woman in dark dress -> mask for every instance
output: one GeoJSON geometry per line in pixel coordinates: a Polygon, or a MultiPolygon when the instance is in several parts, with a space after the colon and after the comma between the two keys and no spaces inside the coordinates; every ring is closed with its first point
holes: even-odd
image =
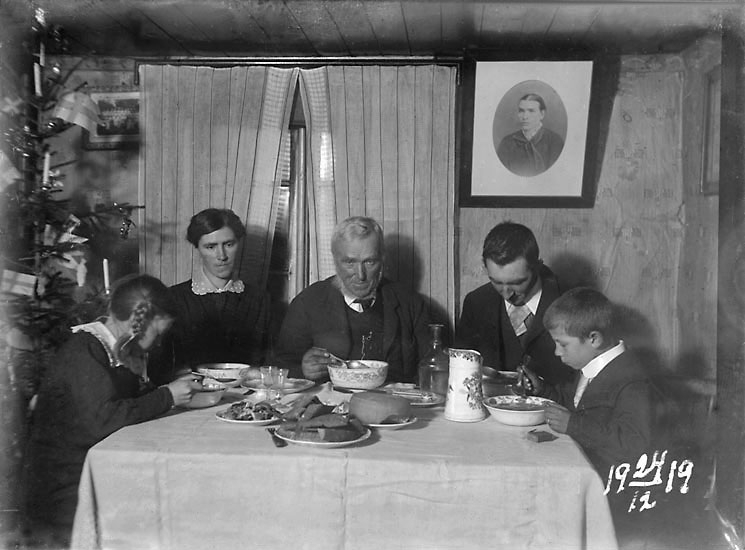
{"type": "Polygon", "coordinates": [[[241,243],[246,233],[243,223],[232,210],[209,208],[198,213],[191,218],[186,237],[199,254],[200,262],[196,262],[191,279],[171,287],[170,292],[176,308],[176,321],[173,330],[159,347],[151,356],[151,377],[162,384],[171,380],[181,372],[186,372],[206,363],[242,363],[257,366],[264,360],[269,318],[269,302],[267,293],[237,277],[238,266],[236,262],[241,243]]]}
{"type": "Polygon", "coordinates": [[[146,275],[137,275],[122,279],[114,286],[107,320],[73,327],[73,335],[60,349],[53,364],[47,371],[41,385],[32,418],[30,440],[26,458],[26,513],[31,538],[58,547],[68,545],[77,501],[77,489],[86,454],[91,447],[122,427],[152,419],[178,405],[188,402],[196,385],[190,378],[182,378],[157,388],[148,379],[145,354],[172,325],[174,308],[166,286],[157,279],[146,275]]]}

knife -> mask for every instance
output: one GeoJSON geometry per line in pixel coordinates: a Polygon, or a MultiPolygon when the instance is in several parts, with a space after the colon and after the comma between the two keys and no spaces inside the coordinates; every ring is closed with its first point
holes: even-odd
{"type": "Polygon", "coordinates": [[[275,430],[276,432],[277,427],[270,427],[265,430],[271,435],[274,445],[279,448],[287,446],[287,442],[276,435],[275,430]]]}

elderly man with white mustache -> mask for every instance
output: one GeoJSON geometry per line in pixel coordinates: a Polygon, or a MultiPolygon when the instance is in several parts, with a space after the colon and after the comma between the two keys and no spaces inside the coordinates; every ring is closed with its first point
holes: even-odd
{"type": "Polygon", "coordinates": [[[276,363],[290,369],[290,375],[319,381],[328,378],[327,366],[333,362],[332,355],[348,360],[363,358],[387,361],[389,365],[387,379],[391,382],[413,382],[416,378],[418,360],[428,351],[430,317],[427,305],[422,297],[398,283],[383,278],[384,256],[384,241],[381,226],[369,217],[351,217],[340,223],[334,230],[331,247],[335,264],[336,274],[305,289],[291,303],[281,328],[277,344],[276,363]]]}

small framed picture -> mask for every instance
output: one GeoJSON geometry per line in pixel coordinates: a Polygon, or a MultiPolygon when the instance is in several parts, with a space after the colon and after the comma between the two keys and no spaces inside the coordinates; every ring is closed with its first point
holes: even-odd
{"type": "Polygon", "coordinates": [[[83,131],[83,148],[88,149],[118,149],[128,147],[135,147],[139,144],[140,136],[139,120],[140,100],[140,95],[138,91],[98,91],[94,90],[89,93],[91,99],[98,105],[101,121],[94,132],[83,131]]]}
{"type": "Polygon", "coordinates": [[[461,180],[459,198],[460,207],[591,207],[593,202],[585,172],[593,72],[593,60],[546,61],[474,61],[464,67],[464,90],[461,132],[461,180]]]}

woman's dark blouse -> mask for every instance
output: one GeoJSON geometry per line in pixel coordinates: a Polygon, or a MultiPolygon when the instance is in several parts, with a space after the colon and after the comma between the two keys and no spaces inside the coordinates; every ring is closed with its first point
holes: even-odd
{"type": "Polygon", "coordinates": [[[243,363],[257,365],[264,359],[267,338],[269,309],[267,294],[248,284],[242,293],[226,292],[195,295],[190,280],[169,288],[177,309],[177,320],[168,336],[159,347],[151,352],[148,364],[148,372],[151,379],[158,384],[170,382],[178,370],[185,368],[194,368],[201,364],[224,362],[243,363]]]}
{"type": "Polygon", "coordinates": [[[58,353],[54,362],[48,369],[42,382],[32,419],[31,434],[27,457],[27,469],[28,507],[34,517],[60,524],[71,524],[77,501],[77,489],[86,453],[91,447],[122,427],[151,419],[169,410],[174,403],[168,387],[141,389],[140,378],[124,367],[111,368],[106,350],[94,336],[83,331],[71,336],[58,353]]]}

